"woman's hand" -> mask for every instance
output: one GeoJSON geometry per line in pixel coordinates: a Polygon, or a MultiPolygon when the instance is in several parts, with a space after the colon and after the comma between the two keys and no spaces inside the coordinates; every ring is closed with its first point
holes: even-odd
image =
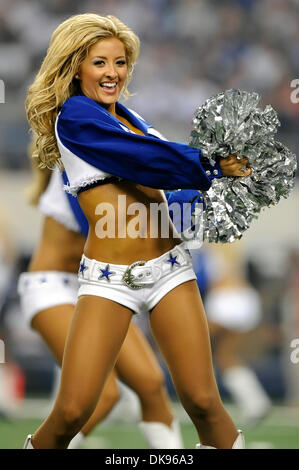
{"type": "Polygon", "coordinates": [[[234,176],[243,177],[247,176],[251,174],[251,170],[250,168],[244,169],[244,167],[248,167],[249,166],[249,162],[247,158],[246,157],[242,157],[242,159],[237,159],[237,154],[232,154],[227,157],[224,158],[220,158],[219,162],[223,176],[234,176]]]}

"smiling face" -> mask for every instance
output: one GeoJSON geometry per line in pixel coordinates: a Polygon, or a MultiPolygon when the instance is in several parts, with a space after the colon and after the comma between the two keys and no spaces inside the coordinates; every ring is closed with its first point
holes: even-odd
{"type": "Polygon", "coordinates": [[[126,53],[124,45],[118,38],[108,38],[100,40],[91,47],[88,54],[82,63],[76,76],[80,81],[81,89],[84,95],[98,102],[110,112],[115,115],[115,104],[125,83],[127,76],[127,66],[126,53]]]}

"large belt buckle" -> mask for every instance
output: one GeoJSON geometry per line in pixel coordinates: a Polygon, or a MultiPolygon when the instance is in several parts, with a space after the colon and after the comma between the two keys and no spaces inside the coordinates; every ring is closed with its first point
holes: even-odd
{"type": "Polygon", "coordinates": [[[127,286],[133,289],[139,289],[144,287],[144,285],[137,284],[133,281],[131,272],[134,267],[143,265],[147,262],[143,260],[139,261],[137,261],[128,266],[122,278],[122,279],[127,286]]]}

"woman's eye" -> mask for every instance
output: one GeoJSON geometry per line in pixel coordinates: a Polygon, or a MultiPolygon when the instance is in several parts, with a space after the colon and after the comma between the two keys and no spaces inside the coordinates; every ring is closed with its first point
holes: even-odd
{"type": "MultiPolygon", "coordinates": [[[[103,60],[96,60],[93,64],[97,66],[100,66],[105,65],[105,61],[103,60]]],[[[116,65],[121,66],[127,65],[126,64],[126,60],[120,60],[116,62],[116,65]]]]}

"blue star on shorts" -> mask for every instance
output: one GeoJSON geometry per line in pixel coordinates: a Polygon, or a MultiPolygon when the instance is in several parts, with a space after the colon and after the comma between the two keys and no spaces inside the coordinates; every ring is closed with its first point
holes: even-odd
{"type": "Polygon", "coordinates": [[[85,265],[85,261],[83,259],[83,263],[80,263],[79,275],[80,274],[82,274],[83,278],[84,276],[84,271],[89,268],[85,265]]]}
{"type": "Polygon", "coordinates": [[[100,269],[100,270],[102,273],[99,277],[98,279],[101,279],[105,277],[109,282],[110,280],[109,276],[117,273],[110,271],[110,266],[108,263],[105,268],[106,269],[100,269]]]}
{"type": "Polygon", "coordinates": [[[174,258],[171,252],[169,253],[170,257],[171,258],[167,259],[168,260],[166,261],[171,263],[171,267],[173,267],[175,264],[180,265],[180,263],[176,260],[177,258],[177,256],[174,256],[174,258]]]}

